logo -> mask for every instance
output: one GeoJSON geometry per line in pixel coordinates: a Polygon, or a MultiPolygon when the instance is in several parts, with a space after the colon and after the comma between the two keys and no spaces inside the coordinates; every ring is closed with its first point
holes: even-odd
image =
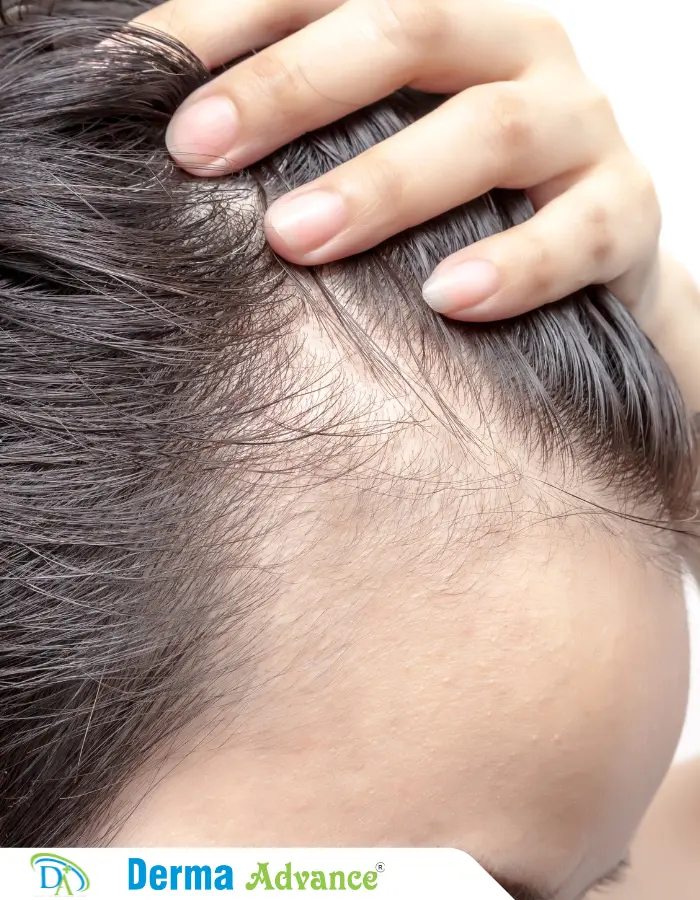
{"type": "Polygon", "coordinates": [[[41,889],[52,893],[53,896],[66,897],[85,892],[90,888],[90,882],[88,876],[82,868],[68,859],[56,854],[46,853],[36,853],[31,858],[31,867],[39,876],[41,889]]]}

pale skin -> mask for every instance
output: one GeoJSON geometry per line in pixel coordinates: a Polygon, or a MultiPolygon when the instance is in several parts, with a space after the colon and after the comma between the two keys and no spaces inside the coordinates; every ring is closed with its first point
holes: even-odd
{"type": "MultiPolygon", "coordinates": [[[[257,648],[262,667],[249,700],[211,734],[206,723],[168,743],[165,758],[152,760],[123,794],[112,818],[123,823],[111,840],[117,846],[451,846],[466,850],[505,882],[531,886],[543,900],[579,900],[628,854],[629,844],[670,763],[684,718],[688,672],[687,631],[680,579],[654,561],[655,552],[633,550],[626,539],[644,540],[643,533],[615,536],[588,526],[584,517],[558,517],[508,534],[506,547],[487,536],[482,550],[473,547],[474,511],[471,497],[436,504],[433,516],[407,492],[358,496],[352,483],[334,482],[307,491],[281,532],[273,532],[267,551],[284,583],[284,594],[260,610],[270,622],[257,648]]],[[[455,449],[443,430],[422,449],[445,455],[455,449]]],[[[403,461],[411,449],[402,433],[391,456],[403,461]]],[[[454,475],[474,479],[476,472],[464,469],[454,475]]],[[[498,508],[513,494],[505,487],[498,508]]],[[[522,515],[525,497],[512,508],[522,515]]]]}
{"type": "Polygon", "coordinates": [[[695,900],[700,882],[700,858],[697,851],[700,841],[700,757],[672,768],[644,820],[634,844],[633,853],[634,863],[626,880],[611,893],[613,900],[662,900],[671,896],[675,900],[695,900]]]}
{"type": "MultiPolygon", "coordinates": [[[[505,318],[561,298],[590,283],[606,284],[626,304],[666,358],[692,411],[700,411],[700,292],[683,266],[659,248],[660,208],[651,178],[626,144],[608,100],[585,78],[564,29],[549,15],[532,7],[492,0],[330,0],[170,0],[138,20],[183,40],[211,69],[255,49],[260,51],[191,95],[172,121],[167,140],[174,159],[195,176],[217,176],[247,165],[299,135],[334,120],[405,85],[453,95],[439,110],[397,135],[274,204],[265,217],[268,241],[281,256],[301,265],[340,260],[496,187],[526,189],[537,211],[531,221],[458,252],[440,264],[424,289],[426,301],[443,315],[472,322],[505,318]]],[[[575,897],[611,861],[598,858],[582,863],[584,874],[569,868],[576,853],[554,845],[556,860],[530,860],[529,865],[560,874],[558,898],[575,897]]],[[[260,833],[259,842],[284,842],[307,812],[309,834],[324,834],[323,812],[299,799],[283,834],[260,833]]],[[[170,809],[166,790],[162,810],[150,808],[132,840],[156,835],[170,809]]],[[[259,798],[270,778],[243,753],[236,763],[259,798]]],[[[665,895],[663,876],[654,893],[652,871],[647,868],[628,896],[653,900],[665,895]]],[[[451,818],[439,837],[445,841],[475,846],[468,825],[451,818]]],[[[663,792],[639,841],[680,803],[681,794],[666,802],[663,792]]],[[[665,766],[678,722],[672,720],[652,767],[657,776],[665,766]]],[[[643,642],[627,662],[648,673],[648,648],[643,642]]],[[[360,768],[365,784],[386,784],[380,768],[360,768]]],[[[518,798],[502,813],[507,816],[526,809],[542,798],[518,798]]],[[[653,792],[653,777],[638,790],[635,810],[640,810],[653,792]]],[[[669,675],[673,652],[659,648],[658,672],[669,675]]],[[[173,841],[193,842],[208,838],[180,830],[175,821],[173,841]]],[[[318,779],[324,757],[301,747],[318,779]]],[[[200,784],[194,778],[177,790],[191,791],[194,813],[200,784]]],[[[600,829],[602,811],[594,810],[590,822],[570,827],[600,829]]],[[[225,842],[240,843],[237,823],[231,818],[225,842]]],[[[336,839],[353,841],[340,818],[336,839]]],[[[430,790],[454,792],[447,774],[445,782],[430,790]]],[[[676,672],[676,696],[682,696],[683,675],[676,672]]],[[[638,732],[623,738],[639,745],[644,725],[638,732]]],[[[417,778],[411,760],[405,760],[407,777],[417,778]]],[[[388,807],[399,821],[410,810],[388,807]]],[[[493,835],[498,838],[503,822],[493,821],[493,835]]],[[[689,769],[685,777],[700,783],[697,771],[689,769]]],[[[212,834],[220,835],[221,822],[213,821],[212,834]]],[[[417,840],[414,835],[396,834],[397,840],[417,840]]],[[[647,585],[635,586],[638,600],[647,585]]],[[[572,653],[556,638],[562,654],[572,653]]],[[[620,583],[620,597],[630,588],[620,583]]]]}

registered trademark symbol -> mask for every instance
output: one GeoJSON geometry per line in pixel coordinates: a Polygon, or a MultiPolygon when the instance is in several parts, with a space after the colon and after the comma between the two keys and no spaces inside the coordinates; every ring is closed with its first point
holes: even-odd
{"type": "Polygon", "coordinates": [[[378,862],[375,867],[376,871],[380,873],[384,871],[385,869],[385,864],[382,862],[378,862]]]}

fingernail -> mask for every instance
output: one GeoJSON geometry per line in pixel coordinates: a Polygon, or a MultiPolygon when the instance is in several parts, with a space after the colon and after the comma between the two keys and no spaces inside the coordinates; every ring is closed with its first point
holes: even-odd
{"type": "Polygon", "coordinates": [[[170,123],[166,133],[166,143],[170,153],[178,163],[188,169],[211,171],[227,170],[231,167],[227,159],[233,149],[237,138],[239,123],[238,113],[232,102],[223,96],[211,96],[187,105],[175,114],[170,123]]]}
{"type": "Polygon", "coordinates": [[[313,190],[300,195],[290,195],[275,202],[269,209],[266,216],[266,226],[288,249],[298,253],[307,253],[322,246],[338,233],[346,222],[347,213],[344,201],[339,194],[321,190],[313,190]]]}
{"type": "Polygon", "coordinates": [[[471,307],[484,301],[496,292],[500,285],[499,269],[490,261],[473,259],[462,263],[450,265],[436,271],[424,284],[422,293],[425,300],[431,308],[440,313],[448,314],[471,307]]]}

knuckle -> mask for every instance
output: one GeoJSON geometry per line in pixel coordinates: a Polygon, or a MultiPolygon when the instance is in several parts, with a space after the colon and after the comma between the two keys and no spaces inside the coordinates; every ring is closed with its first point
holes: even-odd
{"type": "Polygon", "coordinates": [[[492,147],[501,157],[505,156],[512,162],[531,148],[534,133],[529,114],[529,103],[512,85],[498,90],[487,105],[487,136],[492,147]]]}
{"type": "Polygon", "coordinates": [[[276,4],[261,3],[256,11],[256,22],[259,33],[268,36],[269,44],[295,32],[306,24],[297,5],[293,3],[288,4],[281,14],[276,4]]]}
{"type": "Polygon", "coordinates": [[[616,118],[612,103],[608,95],[594,85],[587,85],[588,89],[584,91],[581,102],[582,112],[589,118],[594,117],[607,123],[616,123],[616,118]]]}
{"type": "Polygon", "coordinates": [[[567,93],[571,98],[570,109],[574,113],[579,142],[579,149],[582,162],[599,164],[603,160],[610,160],[619,154],[624,145],[611,101],[605,93],[582,78],[578,78],[575,82],[571,83],[567,93]]]}
{"type": "Polygon", "coordinates": [[[404,198],[404,183],[396,167],[388,160],[370,158],[366,162],[365,171],[367,204],[365,210],[365,216],[379,217],[383,219],[392,218],[402,205],[404,198]]]}
{"type": "Polygon", "coordinates": [[[555,281],[554,262],[552,252],[545,239],[539,236],[529,236],[526,259],[527,258],[530,271],[530,290],[533,297],[545,299],[551,297],[555,281]]]}
{"type": "Polygon", "coordinates": [[[649,171],[640,164],[637,177],[638,181],[637,192],[644,217],[653,233],[658,236],[661,230],[662,222],[662,213],[661,206],[654,181],[649,171]]]}
{"type": "Polygon", "coordinates": [[[601,227],[606,227],[610,219],[610,214],[608,209],[604,203],[600,201],[591,201],[583,211],[582,216],[585,223],[594,229],[601,227]]]}
{"type": "Polygon", "coordinates": [[[275,53],[264,52],[248,59],[246,69],[248,94],[256,105],[267,102],[275,106],[276,111],[283,114],[288,110],[291,112],[300,96],[303,87],[307,85],[298,64],[288,62],[275,53]]]}
{"type": "Polygon", "coordinates": [[[567,31],[558,18],[546,10],[532,4],[525,4],[520,9],[525,21],[530,38],[543,40],[549,44],[555,44],[569,49],[571,45],[567,31]]]}
{"type": "Polygon", "coordinates": [[[583,212],[582,217],[589,233],[588,250],[588,255],[596,271],[603,271],[609,266],[616,256],[617,252],[617,240],[609,208],[603,202],[592,202],[583,212]]]}
{"type": "Polygon", "coordinates": [[[445,34],[445,15],[441,5],[431,0],[382,0],[373,5],[373,18],[376,26],[384,39],[402,51],[411,50],[422,47],[436,47],[445,34]]]}

